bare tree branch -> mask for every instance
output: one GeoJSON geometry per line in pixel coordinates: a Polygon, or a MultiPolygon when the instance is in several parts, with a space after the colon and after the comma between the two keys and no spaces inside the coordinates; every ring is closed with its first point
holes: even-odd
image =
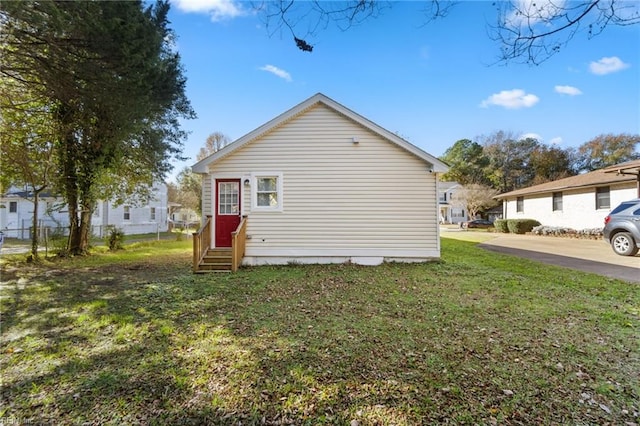
{"type": "Polygon", "coordinates": [[[580,31],[585,30],[589,39],[597,35],[610,25],[631,25],[640,23],[640,7],[634,3],[616,0],[596,0],[573,2],[567,2],[560,0],[542,0],[536,1],[517,0],[496,3],[498,14],[497,24],[489,27],[489,37],[501,46],[498,62],[518,61],[536,65],[545,61],[565,47],[580,31]]]}
{"type": "MultiPolygon", "coordinates": [[[[632,0],[510,0],[493,2],[497,13],[496,23],[488,25],[489,37],[498,44],[500,51],[496,63],[515,61],[533,64],[540,64],[563,49],[579,32],[585,31],[589,39],[597,35],[610,25],[625,26],[640,23],[640,2],[632,0]]],[[[342,2],[289,0],[264,1],[252,5],[262,16],[270,36],[283,31],[290,33],[297,47],[303,51],[312,52],[314,46],[308,41],[332,24],[343,31],[373,18],[378,18],[391,3],[373,0],[351,0],[342,2]]],[[[423,12],[425,17],[424,26],[436,19],[446,17],[458,2],[453,0],[426,0],[423,12]]]]}

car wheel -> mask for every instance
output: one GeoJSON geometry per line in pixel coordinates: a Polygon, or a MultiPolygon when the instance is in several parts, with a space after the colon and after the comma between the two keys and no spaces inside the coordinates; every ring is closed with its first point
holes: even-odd
{"type": "Polygon", "coordinates": [[[615,234],[611,240],[611,245],[615,253],[619,255],[626,256],[634,256],[639,251],[631,234],[626,232],[620,232],[615,234]]]}

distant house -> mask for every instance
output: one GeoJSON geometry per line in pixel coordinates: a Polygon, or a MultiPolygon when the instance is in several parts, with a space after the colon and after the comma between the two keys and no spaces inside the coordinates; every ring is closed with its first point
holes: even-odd
{"type": "Polygon", "coordinates": [[[529,218],[537,220],[543,225],[568,227],[574,229],[600,228],[604,226],[603,220],[610,210],[623,201],[638,197],[638,182],[637,171],[640,167],[640,161],[636,161],[554,181],[541,184],[501,194],[495,198],[503,200],[503,215],[504,219],[521,218],[529,218]],[[617,171],[621,166],[626,168],[629,174],[617,171]]]}
{"type": "MultiPolygon", "coordinates": [[[[385,261],[423,261],[440,257],[438,191],[438,174],[448,171],[446,165],[431,155],[322,94],[317,94],[194,165],[192,170],[203,175],[203,215],[211,217],[200,251],[193,256],[206,260],[207,249],[231,248],[235,233],[241,223],[246,233],[244,264],[328,263],[349,262],[375,264],[385,261]]],[[[194,247],[200,243],[194,237],[194,247]]]]}
{"type": "Polygon", "coordinates": [[[456,191],[460,189],[461,185],[456,182],[448,182],[444,181],[438,183],[439,195],[440,221],[441,223],[454,224],[458,224],[469,220],[466,210],[462,207],[452,204],[451,200],[456,191]]]}
{"type": "MultiPolygon", "coordinates": [[[[144,205],[126,204],[117,206],[108,201],[98,201],[92,216],[92,233],[97,236],[103,236],[109,226],[115,226],[122,229],[126,234],[151,233],[159,231],[164,232],[168,227],[167,190],[165,183],[154,185],[154,198],[144,205]]],[[[0,228],[7,238],[30,239],[34,210],[33,195],[32,191],[16,188],[11,188],[8,192],[0,197],[0,228]]],[[[69,226],[68,209],[62,197],[47,192],[40,194],[38,218],[38,228],[59,229],[66,233],[69,226]]]]}
{"type": "MultiPolygon", "coordinates": [[[[4,194],[0,195],[0,228],[8,238],[26,239],[30,239],[30,229],[33,219],[34,205],[32,201],[33,195],[32,191],[13,187],[4,194]]],[[[48,192],[41,192],[39,199],[39,203],[38,214],[40,226],[52,228],[56,228],[60,226],[68,226],[68,219],[65,207],[63,212],[63,204],[61,198],[48,192]]]]}
{"type": "Polygon", "coordinates": [[[173,226],[187,226],[198,225],[201,221],[201,216],[197,212],[192,209],[183,207],[178,204],[170,210],[169,220],[173,226]]]}
{"type": "Polygon", "coordinates": [[[141,234],[159,232],[164,232],[168,230],[168,196],[166,183],[156,183],[153,188],[153,198],[149,200],[146,204],[128,203],[117,205],[109,201],[99,201],[93,214],[92,219],[93,234],[97,236],[102,236],[108,228],[114,226],[123,230],[124,234],[141,234]]]}

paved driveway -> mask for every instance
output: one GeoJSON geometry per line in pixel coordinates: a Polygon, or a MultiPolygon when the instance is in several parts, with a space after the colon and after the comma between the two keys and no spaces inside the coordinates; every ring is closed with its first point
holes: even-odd
{"type": "Polygon", "coordinates": [[[616,255],[608,244],[602,240],[593,240],[509,234],[496,234],[496,237],[478,245],[487,250],[519,256],[546,263],[598,274],[627,281],[640,283],[640,254],[630,257],[616,255]]]}

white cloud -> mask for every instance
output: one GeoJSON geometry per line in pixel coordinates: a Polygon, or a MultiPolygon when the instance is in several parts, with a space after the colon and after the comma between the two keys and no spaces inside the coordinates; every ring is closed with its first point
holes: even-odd
{"type": "Polygon", "coordinates": [[[549,142],[552,145],[558,145],[562,144],[563,140],[562,137],[558,137],[560,136],[552,138],[549,142]]]}
{"type": "Polygon", "coordinates": [[[291,76],[288,72],[277,67],[272,65],[266,65],[258,69],[269,72],[289,82],[293,81],[291,76]]]}
{"type": "Polygon", "coordinates": [[[620,71],[631,66],[623,61],[619,57],[613,56],[615,57],[604,57],[597,61],[590,63],[589,68],[591,72],[597,75],[603,75],[615,72],[620,71]]]}
{"type": "Polygon", "coordinates": [[[555,92],[562,94],[573,96],[579,95],[583,94],[581,90],[575,87],[566,85],[556,85],[554,88],[555,92]]]}
{"type": "Polygon", "coordinates": [[[538,142],[542,142],[543,140],[542,136],[536,133],[535,133],[529,132],[531,133],[526,133],[521,135],[519,138],[520,140],[529,139],[534,139],[538,141],[538,142]]]}
{"type": "Polygon", "coordinates": [[[563,12],[565,4],[565,0],[517,0],[512,3],[514,9],[506,16],[505,21],[507,27],[518,28],[525,26],[529,27],[546,22],[563,12]]]}
{"type": "Polygon", "coordinates": [[[243,9],[239,2],[232,0],[171,0],[181,11],[191,13],[208,13],[211,17],[213,22],[242,16],[247,14],[246,10],[243,9]]]}
{"type": "Polygon", "coordinates": [[[538,103],[539,99],[535,94],[527,94],[523,89],[514,89],[512,90],[505,90],[490,96],[481,102],[480,106],[485,108],[494,105],[501,106],[508,109],[517,109],[525,107],[531,107],[537,103],[538,103]]]}

